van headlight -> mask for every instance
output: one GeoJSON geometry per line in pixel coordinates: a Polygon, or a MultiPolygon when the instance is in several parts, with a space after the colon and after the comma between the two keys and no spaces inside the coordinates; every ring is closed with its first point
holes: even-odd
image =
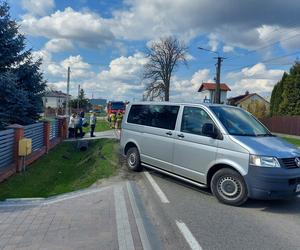
{"type": "Polygon", "coordinates": [[[278,158],[272,157],[263,156],[255,155],[250,155],[250,165],[254,166],[263,167],[280,167],[280,165],[277,159],[278,158]]]}

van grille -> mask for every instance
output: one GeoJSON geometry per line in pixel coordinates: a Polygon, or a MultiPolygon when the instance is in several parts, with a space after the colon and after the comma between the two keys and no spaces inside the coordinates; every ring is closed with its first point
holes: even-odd
{"type": "Polygon", "coordinates": [[[298,168],[297,164],[296,166],[295,158],[282,158],[281,160],[285,167],[290,169],[293,168],[298,168]]]}

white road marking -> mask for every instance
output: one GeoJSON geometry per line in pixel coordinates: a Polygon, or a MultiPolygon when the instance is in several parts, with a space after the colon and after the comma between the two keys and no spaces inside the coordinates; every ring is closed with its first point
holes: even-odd
{"type": "Polygon", "coordinates": [[[131,184],[128,181],[127,184],[127,188],[129,196],[129,198],[133,212],[137,226],[140,237],[142,244],[144,250],[150,250],[151,248],[147,234],[142,220],[141,215],[136,203],[135,197],[132,190],[131,184]]]}
{"type": "Polygon", "coordinates": [[[192,234],[188,227],[187,227],[185,223],[181,222],[176,220],[176,223],[179,229],[183,235],[189,245],[192,250],[202,250],[201,246],[192,234]]]}
{"type": "Polygon", "coordinates": [[[115,186],[114,190],[115,210],[116,214],[117,229],[118,239],[119,250],[134,250],[134,245],[129,221],[128,216],[126,204],[124,195],[123,188],[122,186],[115,186]]]}
{"type": "Polygon", "coordinates": [[[169,201],[166,196],[160,188],[156,182],[149,173],[145,171],[144,173],[146,177],[149,181],[155,191],[159,197],[162,203],[169,203],[169,201]]]}

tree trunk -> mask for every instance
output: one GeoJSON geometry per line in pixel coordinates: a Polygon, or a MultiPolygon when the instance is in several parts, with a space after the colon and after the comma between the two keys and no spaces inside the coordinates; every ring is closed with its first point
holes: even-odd
{"type": "Polygon", "coordinates": [[[170,82],[169,82],[165,84],[165,101],[169,101],[169,96],[170,86],[170,82]]]}

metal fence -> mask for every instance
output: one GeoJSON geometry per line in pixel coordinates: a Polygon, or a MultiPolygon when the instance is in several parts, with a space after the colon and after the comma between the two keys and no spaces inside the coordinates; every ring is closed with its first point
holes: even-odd
{"type": "Polygon", "coordinates": [[[31,138],[32,140],[32,152],[36,151],[44,146],[44,130],[43,123],[35,123],[37,124],[33,124],[25,126],[24,127],[24,137],[27,138],[31,138]]]}
{"type": "Polygon", "coordinates": [[[13,163],[13,159],[14,155],[13,156],[14,150],[14,130],[12,129],[7,129],[9,130],[0,131],[0,169],[8,166],[13,163]]]}
{"type": "Polygon", "coordinates": [[[300,116],[284,116],[280,117],[265,117],[259,120],[271,131],[277,133],[287,134],[292,135],[299,135],[300,137],[300,116]]]}
{"type": "Polygon", "coordinates": [[[49,136],[50,140],[51,140],[58,137],[59,136],[58,121],[59,123],[58,119],[56,119],[50,122],[50,138],[49,136]]]}

